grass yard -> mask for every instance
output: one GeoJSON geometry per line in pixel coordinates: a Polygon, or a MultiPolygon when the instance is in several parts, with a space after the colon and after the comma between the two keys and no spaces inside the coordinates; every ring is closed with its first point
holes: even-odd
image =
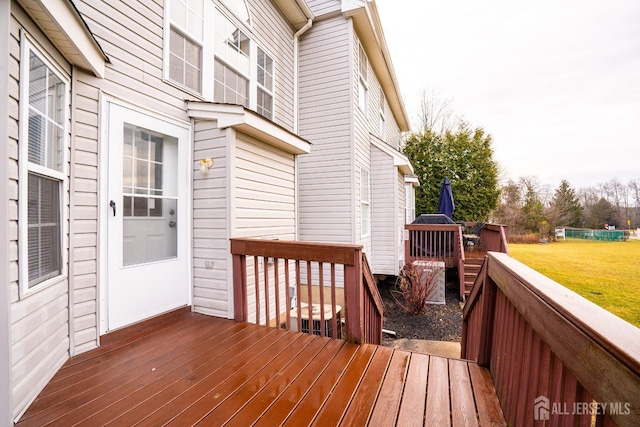
{"type": "Polygon", "coordinates": [[[631,240],[624,242],[599,242],[577,239],[570,239],[548,244],[509,244],[509,251],[511,256],[577,293],[640,328],[640,240],[631,240]]]}

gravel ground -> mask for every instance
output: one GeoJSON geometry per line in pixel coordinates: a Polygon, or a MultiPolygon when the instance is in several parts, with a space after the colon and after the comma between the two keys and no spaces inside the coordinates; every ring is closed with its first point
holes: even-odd
{"type": "Polygon", "coordinates": [[[395,286],[395,278],[389,278],[378,283],[379,290],[384,304],[384,315],[383,328],[396,332],[397,336],[395,337],[383,333],[383,345],[392,346],[395,339],[401,338],[460,342],[462,329],[462,312],[456,284],[448,279],[446,291],[446,305],[429,304],[426,313],[415,316],[404,311],[396,304],[390,292],[395,286]]]}

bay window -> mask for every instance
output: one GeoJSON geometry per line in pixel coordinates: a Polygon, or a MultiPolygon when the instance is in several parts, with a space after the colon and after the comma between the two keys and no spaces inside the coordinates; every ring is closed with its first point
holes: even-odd
{"type": "Polygon", "coordinates": [[[274,61],[250,36],[250,21],[249,8],[244,0],[222,0],[223,6],[214,4],[212,0],[171,0],[169,12],[168,53],[165,59],[168,70],[167,79],[198,93],[206,100],[221,103],[241,105],[251,109],[272,121],[274,113],[274,61]]]}

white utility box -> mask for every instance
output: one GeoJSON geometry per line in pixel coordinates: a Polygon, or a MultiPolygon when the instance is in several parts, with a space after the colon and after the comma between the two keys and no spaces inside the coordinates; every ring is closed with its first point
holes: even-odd
{"type": "Polygon", "coordinates": [[[426,275],[430,272],[437,271],[437,276],[434,284],[435,288],[433,293],[428,298],[427,302],[431,304],[446,304],[445,287],[446,287],[445,274],[445,263],[441,261],[414,261],[412,265],[422,268],[422,280],[426,282],[426,275]]]}

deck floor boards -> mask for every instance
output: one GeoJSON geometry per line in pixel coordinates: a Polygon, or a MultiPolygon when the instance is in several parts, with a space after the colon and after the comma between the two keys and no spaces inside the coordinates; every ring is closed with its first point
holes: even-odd
{"type": "Polygon", "coordinates": [[[202,315],[183,310],[166,317],[105,336],[100,348],[70,359],[60,370],[21,418],[17,426],[95,426],[110,425],[241,426],[314,425],[323,426],[346,425],[505,425],[488,371],[471,362],[425,355],[371,345],[356,345],[333,339],[307,335],[202,315]]]}

